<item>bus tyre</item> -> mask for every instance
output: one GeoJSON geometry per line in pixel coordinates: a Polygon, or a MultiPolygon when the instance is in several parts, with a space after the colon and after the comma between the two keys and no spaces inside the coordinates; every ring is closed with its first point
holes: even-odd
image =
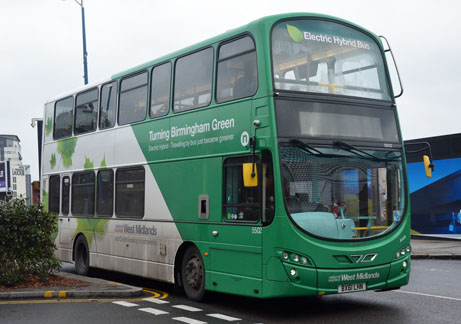
{"type": "Polygon", "coordinates": [[[182,260],[181,273],[182,282],[185,293],[188,298],[195,301],[201,301],[205,294],[205,271],[203,261],[200,254],[199,250],[194,246],[190,246],[185,252],[182,260]]]}
{"type": "Polygon", "coordinates": [[[76,272],[80,275],[85,276],[88,274],[89,268],[89,254],[87,241],[83,235],[80,235],[77,239],[76,243],[75,244],[75,266],[76,272]]]}

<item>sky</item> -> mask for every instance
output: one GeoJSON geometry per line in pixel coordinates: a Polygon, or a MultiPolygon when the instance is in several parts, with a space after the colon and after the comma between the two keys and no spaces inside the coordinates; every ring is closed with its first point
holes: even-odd
{"type": "MultiPolygon", "coordinates": [[[[334,0],[325,1],[271,0],[185,0],[84,0],[87,41],[89,83],[105,79],[116,73],[203,40],[267,15],[290,12],[310,12],[326,14],[346,19],[388,39],[398,65],[404,88],[404,95],[396,100],[404,140],[457,133],[461,133],[461,109],[459,101],[461,90],[461,65],[458,61],[461,56],[461,20],[459,15],[461,2],[453,0],[388,1],[334,0]]],[[[50,98],[83,85],[81,7],[73,0],[0,0],[0,134],[16,134],[21,140],[23,163],[31,166],[32,180],[38,180],[37,130],[31,127],[31,118],[43,118],[43,104],[50,98]]]]}

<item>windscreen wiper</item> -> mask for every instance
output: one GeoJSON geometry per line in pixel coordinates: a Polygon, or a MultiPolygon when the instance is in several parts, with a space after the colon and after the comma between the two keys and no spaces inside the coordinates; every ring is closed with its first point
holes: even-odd
{"type": "Polygon", "coordinates": [[[341,141],[333,141],[333,147],[336,148],[345,150],[363,158],[365,156],[367,156],[375,160],[382,161],[395,161],[399,159],[397,158],[382,158],[362,150],[345,142],[341,141]]]}
{"type": "Polygon", "coordinates": [[[303,141],[296,139],[291,139],[289,142],[291,145],[297,147],[310,154],[322,157],[345,157],[342,155],[330,154],[324,153],[312,146],[303,142],[303,141]]]}

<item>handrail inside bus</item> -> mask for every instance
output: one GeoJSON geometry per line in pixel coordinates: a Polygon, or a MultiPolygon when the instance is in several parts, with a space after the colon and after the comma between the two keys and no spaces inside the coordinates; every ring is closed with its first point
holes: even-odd
{"type": "Polygon", "coordinates": [[[369,230],[373,230],[386,229],[390,227],[388,226],[371,226],[369,227],[355,227],[356,232],[357,231],[369,230]]]}

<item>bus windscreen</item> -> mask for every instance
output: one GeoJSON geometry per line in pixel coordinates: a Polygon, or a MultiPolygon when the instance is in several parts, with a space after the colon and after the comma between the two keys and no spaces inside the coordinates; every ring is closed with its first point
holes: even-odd
{"type": "Polygon", "coordinates": [[[278,23],[272,30],[272,55],[274,86],[276,90],[317,93],[350,96],[391,101],[381,52],[376,42],[368,35],[355,29],[339,23],[314,19],[298,19],[278,23]]]}

